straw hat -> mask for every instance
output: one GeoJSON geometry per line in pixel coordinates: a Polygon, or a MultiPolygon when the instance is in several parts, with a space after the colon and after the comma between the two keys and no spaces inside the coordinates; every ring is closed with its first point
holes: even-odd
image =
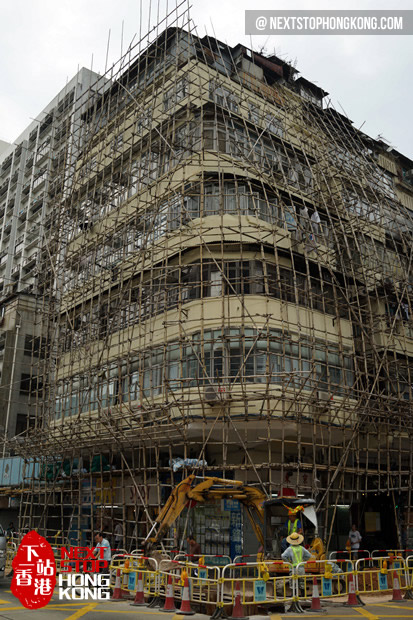
{"type": "Polygon", "coordinates": [[[304,536],[295,532],[294,531],[291,535],[286,538],[287,542],[291,545],[293,546],[297,546],[301,544],[304,540],[304,536]]]}

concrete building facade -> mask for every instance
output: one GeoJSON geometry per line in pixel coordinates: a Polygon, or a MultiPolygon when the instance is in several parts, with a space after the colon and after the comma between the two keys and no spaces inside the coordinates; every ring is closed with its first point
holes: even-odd
{"type": "MultiPolygon", "coordinates": [[[[231,47],[211,37],[200,38],[179,28],[168,28],[120,70],[103,92],[90,91],[89,105],[81,104],[82,135],[63,200],[51,199],[55,216],[46,275],[37,299],[39,332],[46,335],[46,363],[41,374],[42,392],[33,393],[36,427],[15,449],[38,460],[44,473],[27,481],[20,518],[49,535],[61,530],[72,540],[87,541],[98,528],[112,533],[115,519],[123,521],[126,549],[141,544],[172,487],[189,473],[239,479],[262,488],[269,497],[290,493],[316,497],[322,535],[330,548],[343,548],[351,520],[358,521],[367,541],[383,536],[383,545],[400,546],[412,539],[412,366],[413,348],[412,303],[413,161],[359,131],[347,118],[322,102],[327,94],[279,58],[256,53],[242,45],[231,47]]],[[[242,513],[230,505],[196,508],[189,517],[205,553],[235,555],[255,546],[242,513]],[[205,525],[213,520],[217,532],[210,534],[205,525]]],[[[168,541],[173,545],[181,532],[179,523],[168,541]]]]}
{"type": "Polygon", "coordinates": [[[0,304],[1,324],[0,328],[1,360],[0,432],[6,439],[25,432],[34,421],[35,414],[30,415],[28,395],[33,392],[40,358],[45,356],[40,342],[41,336],[33,312],[39,312],[37,297],[42,289],[40,285],[48,264],[48,241],[53,223],[52,205],[57,192],[62,197],[70,178],[71,163],[77,156],[77,149],[81,141],[81,103],[86,93],[89,99],[91,87],[100,79],[98,75],[83,68],[56,96],[16,140],[12,145],[1,141],[0,148],[0,304]]]}

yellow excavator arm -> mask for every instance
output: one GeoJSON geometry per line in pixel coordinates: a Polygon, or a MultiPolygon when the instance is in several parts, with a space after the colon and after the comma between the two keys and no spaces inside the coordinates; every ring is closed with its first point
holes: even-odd
{"type": "Polygon", "coordinates": [[[264,542],[262,528],[264,517],[263,503],[267,498],[265,494],[257,488],[245,485],[240,481],[236,481],[211,477],[200,478],[195,475],[191,475],[178,484],[173,490],[165,505],[154,522],[160,525],[155,535],[146,541],[146,552],[148,553],[153,546],[160,543],[190,500],[202,503],[216,499],[227,498],[237,500],[246,507],[248,516],[258,540],[263,546],[264,542]]]}

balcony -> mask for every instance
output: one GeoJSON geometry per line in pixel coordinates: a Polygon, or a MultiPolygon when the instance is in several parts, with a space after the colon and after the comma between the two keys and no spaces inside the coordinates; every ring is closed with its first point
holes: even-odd
{"type": "Polygon", "coordinates": [[[26,221],[27,213],[26,209],[20,209],[18,213],[18,218],[22,223],[25,219],[26,221]]]}
{"type": "Polygon", "coordinates": [[[40,211],[43,205],[43,195],[42,195],[33,200],[30,207],[30,216],[34,215],[40,211]]]}
{"type": "Polygon", "coordinates": [[[36,252],[30,256],[25,258],[23,261],[23,267],[26,272],[32,269],[35,265],[37,259],[38,253],[36,252]]]}
{"type": "Polygon", "coordinates": [[[17,279],[18,275],[20,271],[20,263],[19,265],[15,265],[11,271],[11,274],[12,278],[17,279]]]}
{"type": "Polygon", "coordinates": [[[26,248],[32,247],[33,245],[39,241],[39,238],[40,230],[39,226],[33,226],[32,228],[27,231],[26,238],[26,248]]]}
{"type": "Polygon", "coordinates": [[[9,179],[8,179],[1,185],[0,190],[0,197],[5,195],[7,191],[9,184],[9,179]]]}
{"type": "Polygon", "coordinates": [[[49,155],[50,151],[50,136],[39,148],[36,154],[36,165],[37,165],[42,161],[49,155]]]}
{"type": "Polygon", "coordinates": [[[11,153],[4,161],[2,165],[2,173],[6,172],[10,167],[12,162],[12,158],[13,156],[11,153]]]}
{"type": "Polygon", "coordinates": [[[32,188],[32,192],[37,191],[38,191],[40,187],[42,187],[46,180],[46,171],[42,171],[42,172],[33,182],[32,188]]]}

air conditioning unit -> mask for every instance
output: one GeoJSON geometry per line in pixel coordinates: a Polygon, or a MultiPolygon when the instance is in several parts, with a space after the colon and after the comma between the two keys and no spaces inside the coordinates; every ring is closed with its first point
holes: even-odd
{"type": "Polygon", "coordinates": [[[204,397],[206,402],[211,405],[226,401],[230,398],[229,389],[229,385],[219,384],[207,384],[204,389],[204,397]]]}

